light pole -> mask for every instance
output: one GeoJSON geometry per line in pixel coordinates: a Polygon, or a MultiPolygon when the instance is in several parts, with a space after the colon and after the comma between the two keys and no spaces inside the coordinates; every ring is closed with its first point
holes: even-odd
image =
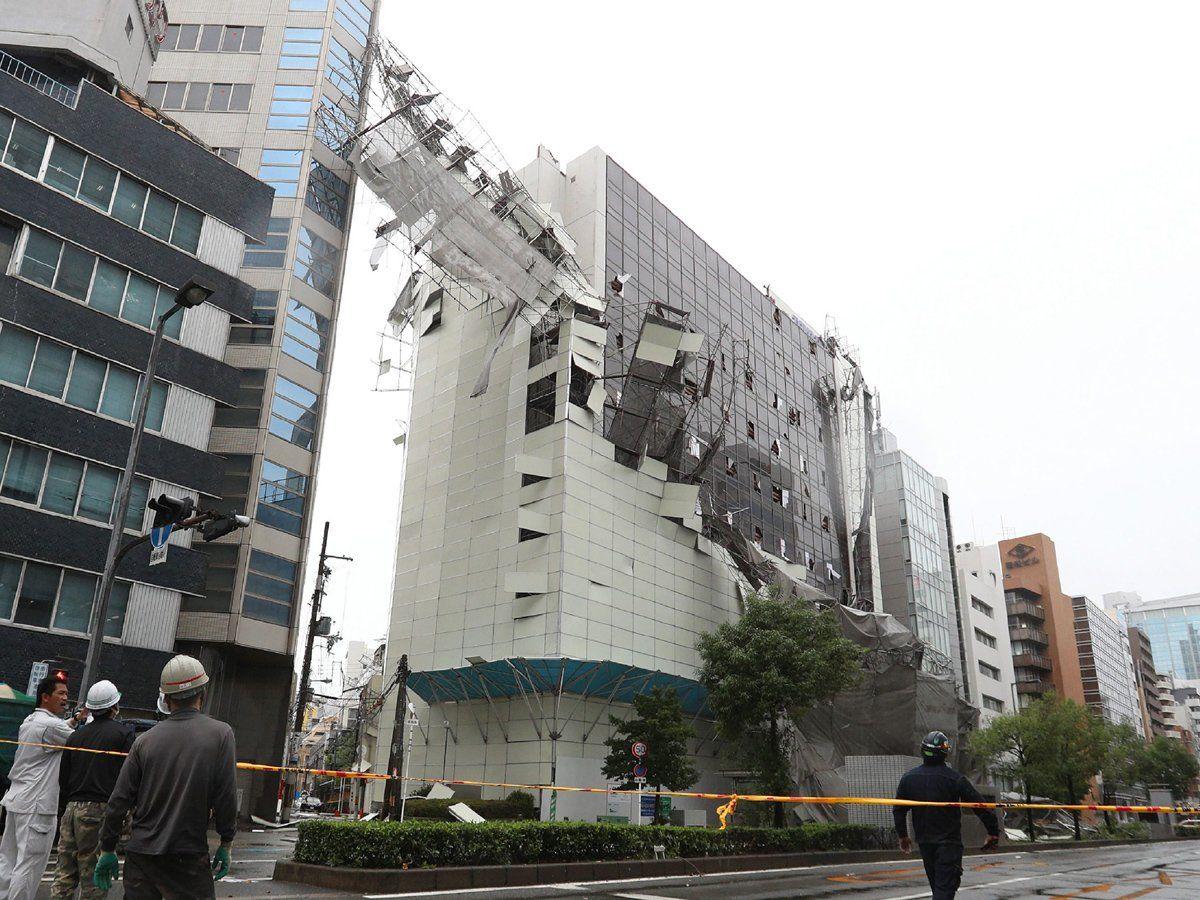
{"type": "Polygon", "coordinates": [[[96,680],[108,609],[116,568],[121,556],[121,546],[131,493],[134,470],[139,454],[146,421],[150,396],[166,321],[179,311],[197,306],[209,299],[215,290],[195,280],[189,280],[176,294],[174,304],[158,318],[145,371],[140,381],[135,407],[135,415],[129,449],[124,469],[117,487],[112,529],[96,602],[93,606],[89,629],[90,639],[79,696],[81,704],[91,684],[96,680]]]}

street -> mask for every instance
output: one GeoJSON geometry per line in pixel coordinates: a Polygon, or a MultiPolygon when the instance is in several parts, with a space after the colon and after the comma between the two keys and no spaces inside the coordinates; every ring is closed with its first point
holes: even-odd
{"type": "MultiPolygon", "coordinates": [[[[514,900],[556,898],[643,900],[671,900],[678,897],[704,900],[830,897],[845,897],[860,900],[913,900],[930,896],[919,858],[863,864],[837,865],[692,877],[645,878],[627,881],[512,888],[373,895],[353,894],[270,880],[275,857],[289,854],[294,835],[278,833],[238,835],[231,875],[218,884],[217,898],[271,898],[277,900],[306,897],[351,898],[420,898],[470,897],[474,900],[514,900]]],[[[970,856],[959,895],[1000,900],[1039,897],[1129,900],[1153,895],[1153,900],[1180,900],[1200,896],[1200,842],[1162,843],[1083,849],[1064,847],[1040,852],[970,856]]],[[[49,897],[49,875],[37,897],[49,897]]],[[[122,897],[118,886],[109,898],[122,897]]]]}

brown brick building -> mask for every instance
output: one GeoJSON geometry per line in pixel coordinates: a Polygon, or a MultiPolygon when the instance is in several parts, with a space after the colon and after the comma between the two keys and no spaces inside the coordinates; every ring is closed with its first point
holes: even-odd
{"type": "Polygon", "coordinates": [[[1137,683],[1145,733],[1147,740],[1160,735],[1166,735],[1169,730],[1157,688],[1158,676],[1154,666],[1150,640],[1141,628],[1130,626],[1128,630],[1130,650],[1137,683]]]}

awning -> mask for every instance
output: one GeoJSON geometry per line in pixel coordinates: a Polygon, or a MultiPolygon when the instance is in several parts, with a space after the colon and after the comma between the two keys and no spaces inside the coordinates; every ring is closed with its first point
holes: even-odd
{"type": "Polygon", "coordinates": [[[665,687],[677,693],[685,713],[711,719],[706,690],[697,680],[610,661],[580,660],[560,658],[511,658],[483,662],[456,668],[409,674],[408,685],[427,703],[456,702],[505,699],[534,694],[599,699],[614,703],[632,704],[634,697],[658,687],[665,687]]]}

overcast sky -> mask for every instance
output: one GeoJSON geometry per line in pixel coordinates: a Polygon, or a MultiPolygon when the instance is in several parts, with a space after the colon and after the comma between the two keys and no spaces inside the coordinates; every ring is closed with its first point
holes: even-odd
{"type": "MultiPolygon", "coordinates": [[[[563,163],[598,143],[754,282],[768,284],[819,331],[832,315],[882,398],[883,421],[913,458],[949,480],[956,539],[992,542],[1003,535],[1043,531],[1056,541],[1065,591],[1099,597],[1108,590],[1135,590],[1152,599],[1200,590],[1197,395],[1200,391],[1198,280],[1200,265],[1200,117],[1196,112],[1200,8],[1189,4],[763,3],[532,2],[421,4],[384,0],[383,31],[455,102],[474,111],[513,166],[525,164],[543,142],[563,163]]],[[[382,209],[364,201],[350,253],[313,529],[333,518],[333,548],[358,560],[338,568],[326,605],[352,638],[385,636],[402,453],[392,443],[407,395],[372,392],[379,331],[394,291],[395,275],[370,272],[365,261],[382,209]]]]}

